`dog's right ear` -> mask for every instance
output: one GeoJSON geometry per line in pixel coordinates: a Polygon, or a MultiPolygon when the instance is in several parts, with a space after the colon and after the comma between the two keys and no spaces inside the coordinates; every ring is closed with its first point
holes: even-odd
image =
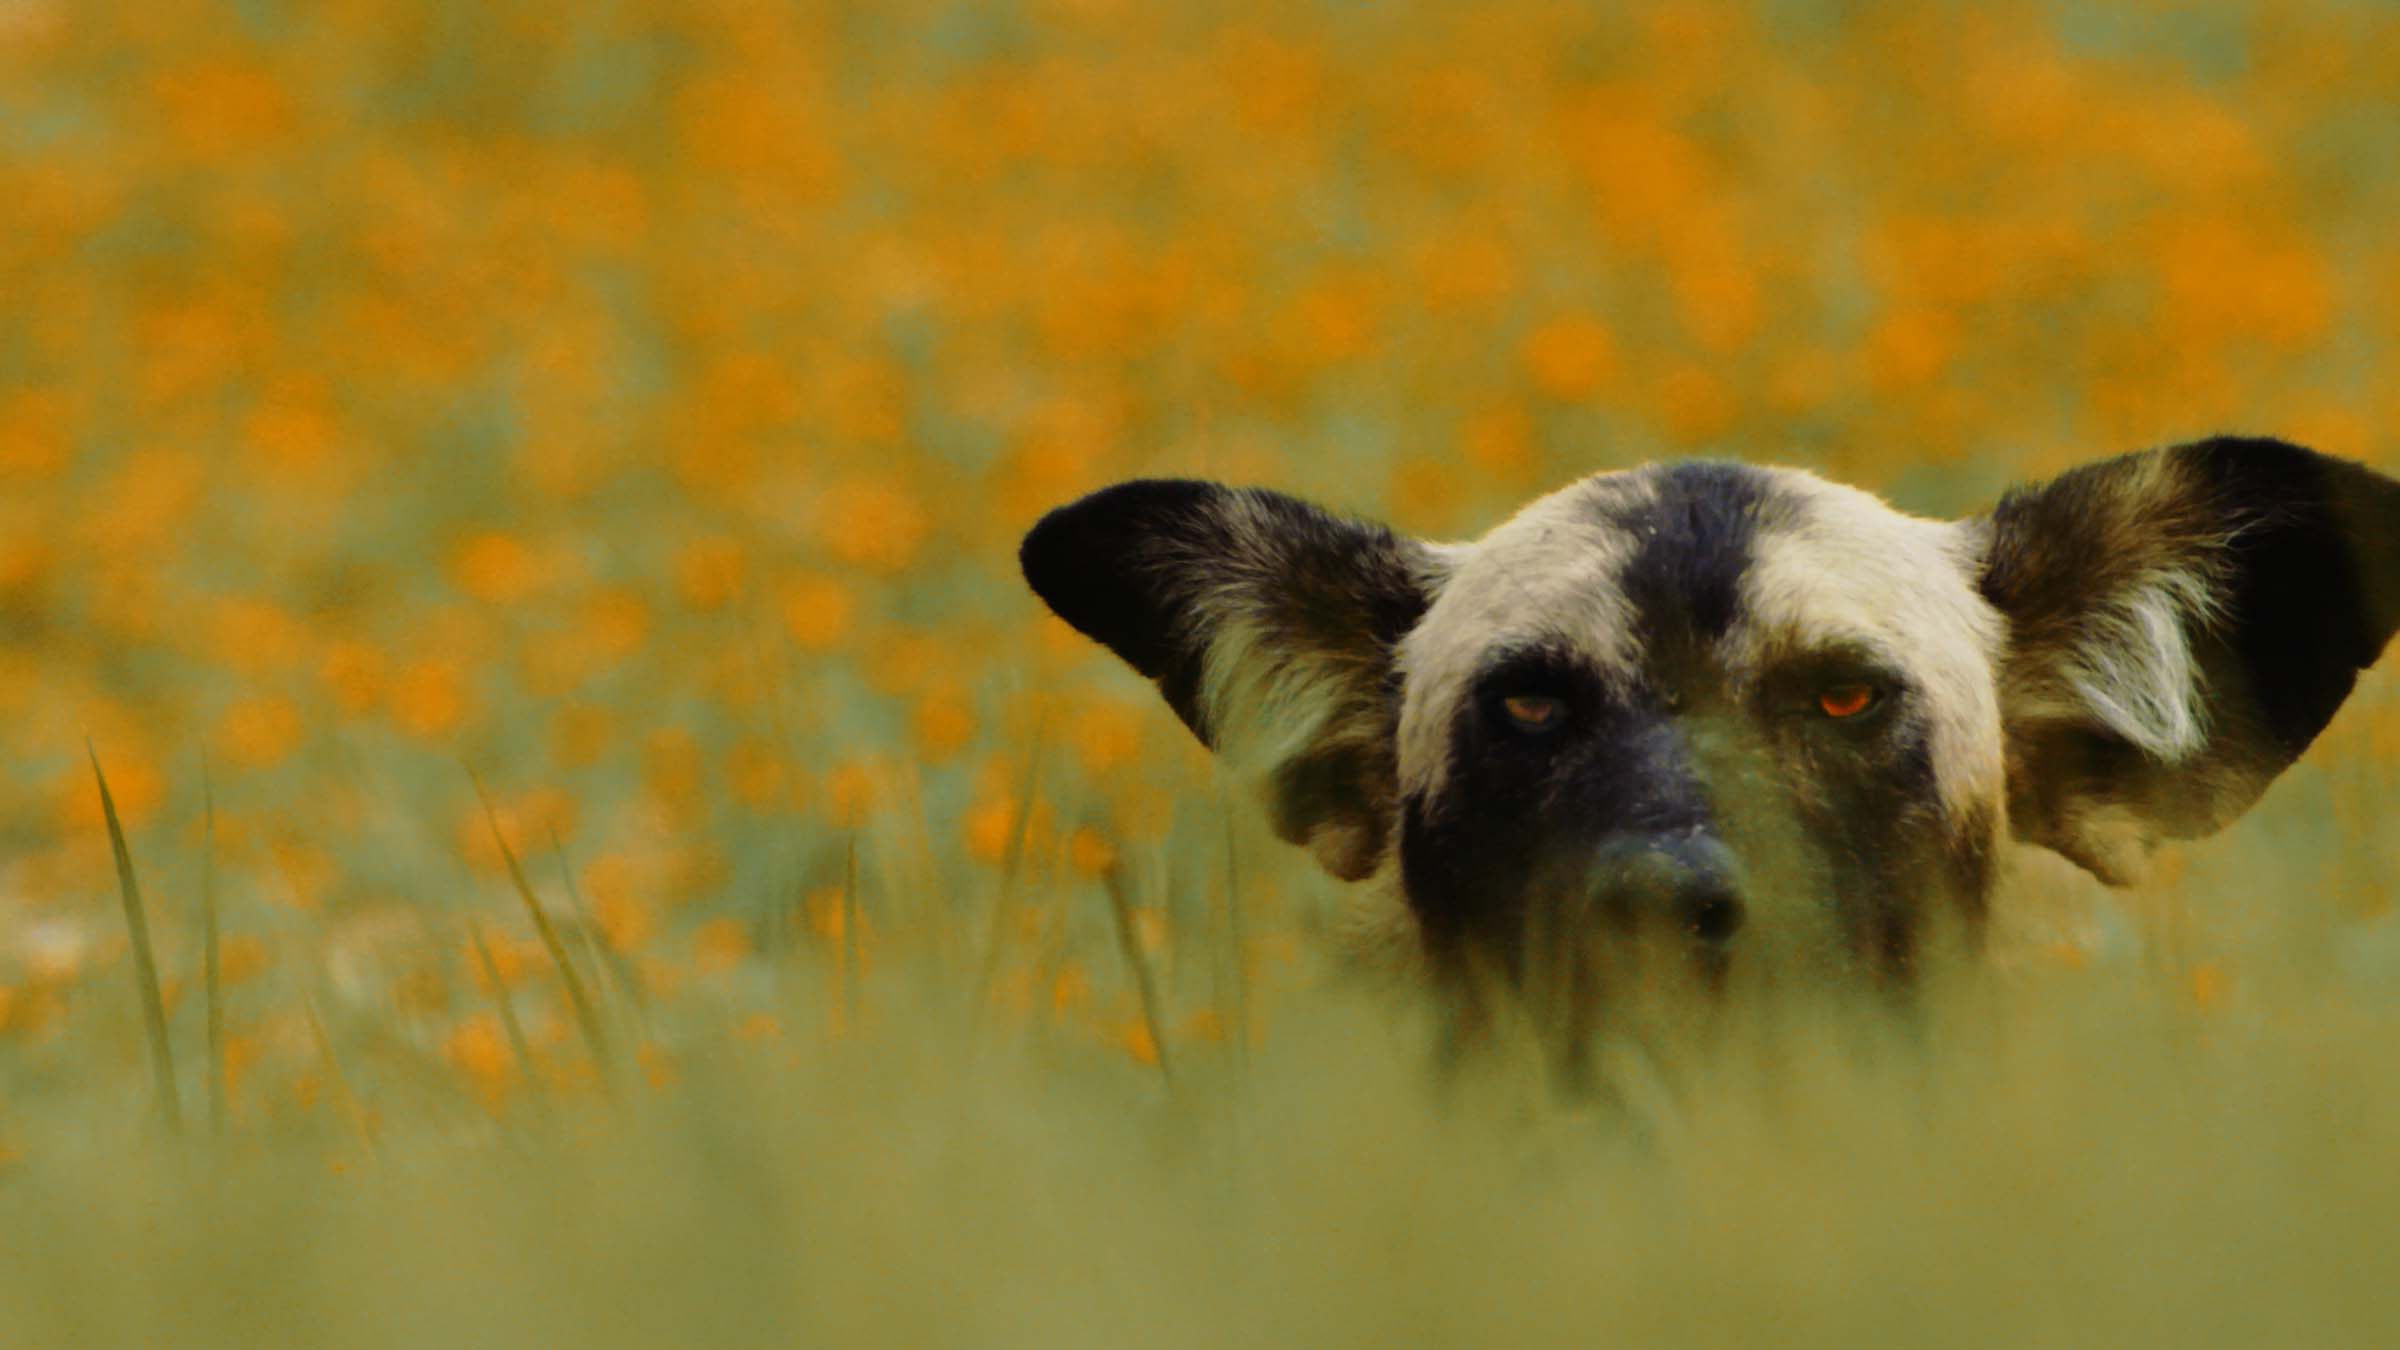
{"type": "Polygon", "coordinates": [[[1027,582],[1055,613],[1157,683],[1170,706],[1240,776],[1257,782],[1279,836],[1306,845],[1329,872],[1353,881],[1373,871],[1385,854],[1396,791],[1397,645],[1422,617],[1445,571],[1438,551],[1380,526],[1342,518],[1280,493],[1183,480],[1143,480],[1118,485],[1051,512],[1026,535],[1019,556],[1027,582]]]}
{"type": "Polygon", "coordinates": [[[2132,880],[2159,841],[2210,835],[2240,814],[2312,743],[2400,627],[2400,480],[2278,440],[2220,437],[2091,463],[2047,483],[2010,492],[1983,524],[1989,544],[1979,587],[2011,628],[1999,679],[2012,827],[2019,838],[2052,848],[2113,884],[2132,880]]]}

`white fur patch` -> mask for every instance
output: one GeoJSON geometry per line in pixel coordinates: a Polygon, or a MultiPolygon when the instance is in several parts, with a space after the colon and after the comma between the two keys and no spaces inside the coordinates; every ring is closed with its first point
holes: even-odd
{"type": "Polygon", "coordinates": [[[1603,673],[1632,671],[1639,655],[1633,617],[1618,580],[1636,540],[1604,520],[1603,507],[1635,503],[1653,490],[1642,470],[1589,477],[1535,501],[1473,545],[1446,547],[1451,577],[1399,654],[1406,689],[1400,718],[1398,759],[1402,792],[1437,802],[1449,771],[1450,731],[1454,717],[1484,659],[1508,643],[1554,642],[1573,649],[1603,673]]]}
{"type": "Polygon", "coordinates": [[[1221,592],[1203,596],[1198,605],[1200,631],[1208,633],[1199,698],[1224,763],[1241,778],[1260,776],[1314,749],[1359,738],[1364,728],[1345,735],[1344,713],[1359,701],[1354,679],[1344,665],[1264,636],[1238,600],[1221,592]]]}
{"type": "Polygon", "coordinates": [[[1806,651],[1839,642],[1860,642],[1899,664],[1921,688],[1938,791],[1954,819],[1977,805],[1997,810],[2004,799],[2004,760],[1995,672],[2006,625],[1973,584],[1983,541],[1973,524],[1928,520],[1898,512],[1873,494],[1793,469],[1774,469],[1778,491],[1803,505],[1786,523],[1762,527],[1746,582],[1744,611],[1736,640],[1749,649],[1735,659],[1756,661],[1777,650],[1806,651]]]}
{"type": "MultiPolygon", "coordinates": [[[[1283,583],[1289,552],[1277,532],[1288,526],[1250,497],[1236,494],[1219,509],[1233,545],[1227,557],[1210,560],[1209,579],[1193,593],[1188,622],[1203,651],[1197,700],[1222,765],[1235,780],[1255,789],[1300,758],[1354,747],[1375,756],[1385,752],[1392,725],[1386,694],[1392,655],[1364,637],[1338,648],[1310,644],[1289,633],[1269,631],[1261,598],[1283,583]]],[[[1347,876],[1365,859],[1375,833],[1359,822],[1328,820],[1314,824],[1306,845],[1330,871],[1347,876]]],[[[1428,593],[1440,587],[1452,554],[1443,547],[1399,540],[1405,563],[1428,593]]],[[[1371,607],[1375,597],[1359,596],[1361,612],[1371,607]]]]}
{"type": "Polygon", "coordinates": [[[2180,763],[2203,749],[2209,729],[2202,677],[2191,651],[2190,633],[2217,622],[2222,613],[2214,580],[2192,571],[2159,569],[2092,608],[2058,674],[2080,705],[2110,730],[2163,763],[2180,763]]]}

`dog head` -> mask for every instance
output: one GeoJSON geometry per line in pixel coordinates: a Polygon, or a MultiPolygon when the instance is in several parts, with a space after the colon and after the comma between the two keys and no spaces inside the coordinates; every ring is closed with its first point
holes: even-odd
{"type": "Polygon", "coordinates": [[[1424,543],[1269,492],[1185,481],[1127,482],[1050,513],[1027,537],[1020,556],[1031,587],[1063,618],[1155,681],[1178,716],[1260,791],[1275,829],[1344,880],[1381,879],[1403,902],[1421,955],[1440,969],[1480,962],[1520,979],[1556,951],[1606,951],[1631,930],[1665,934],[1704,966],[1804,946],[1905,977],[1931,917],[1977,921],[1992,890],[1995,852],[2009,836],[2053,849],[2113,884],[2130,880],[2159,841],[2210,834],[2247,809],[2323,728],[2400,622],[2400,482],[2279,441],[2223,438],[2109,459],[2007,495],[1990,514],[1955,522],[1921,519],[1803,471],[1716,463],[1658,465],[1586,478],[1541,499],[1472,544],[1424,543]]]}

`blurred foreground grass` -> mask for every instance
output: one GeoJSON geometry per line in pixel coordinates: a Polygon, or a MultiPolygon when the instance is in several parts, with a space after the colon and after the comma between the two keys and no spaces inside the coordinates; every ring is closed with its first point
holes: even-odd
{"type": "MultiPolygon", "coordinates": [[[[178,1147],[128,1131],[84,1091],[12,1102],[20,1157],[0,1187],[0,1299],[15,1344],[1431,1344],[2384,1344],[2400,1324],[2390,1233],[2400,1194],[2400,1085],[2385,1068],[2400,1021],[2391,985],[2337,972],[2215,991],[2128,970],[2058,971],[1939,999],[1914,1040],[1832,1010],[1786,1018],[1700,1063],[1620,1066],[1648,1091],[1631,1115],[1562,1113],[1490,1079],[1441,1110],[1384,1010],[1323,992],[1292,1001],[1239,1074],[1211,1047],[1183,1059],[1175,1092],[1141,1066],[1040,1037],[982,1035],[946,981],[880,977],[836,1033],[827,963],[775,962],[793,1011],[772,1036],[695,1032],[670,1074],[609,1104],[588,1090],[497,1124],[456,1110],[398,1109],[390,1089],[362,1082],[370,1124],[330,1111],[311,1123],[178,1147]]],[[[372,1031],[340,1028],[336,1053],[369,1060],[372,1031]]]]}
{"type": "MultiPolygon", "coordinates": [[[[1320,969],[1302,940],[1288,963],[1240,959],[1229,898],[1318,893],[1309,873],[1238,826],[1138,867],[975,882],[953,931],[905,930],[875,883],[734,959],[706,959],[669,995],[640,992],[570,923],[563,936],[609,1035],[579,1042],[522,921],[478,920],[521,971],[475,988],[450,916],[398,940],[413,959],[444,949],[473,1040],[428,1014],[345,991],[341,971],[315,957],[234,986],[235,1012],[305,1065],[285,1084],[237,1083],[231,1119],[168,1132],[141,1071],[136,993],[123,963],[71,991],[57,1029],[13,1044],[0,1201],[0,1304],[16,1344],[1592,1344],[2381,1344],[2400,1328],[2391,1228],[2400,1191],[2400,1078],[2386,1071],[2400,1026],[2400,932],[2383,913],[2393,847],[2375,809],[2393,785],[2372,756],[2327,754],[2298,769],[2234,835],[2184,850],[2161,883],[2118,899],[2037,860],[2018,876],[1992,963],[1936,981],[1916,1016],[1829,994],[1727,1010],[1676,1043],[1607,1042],[1608,1106],[1565,1106],[1505,1055],[1440,1091],[1429,1074],[1423,1010],[1320,969]],[[1091,1010],[1138,1003],[1113,946],[1108,884],[1133,885],[1130,946],[1156,981],[1163,1038],[1091,1010]],[[977,947],[985,903],[1024,917],[1000,959],[977,947]],[[1056,972],[1030,995],[978,983],[1023,959],[1056,972]],[[1213,899],[1177,910],[1149,885],[1213,899]]],[[[187,1100],[206,1075],[190,993],[175,1024],[187,1100]]],[[[191,964],[189,944],[166,943],[169,970],[191,964]]]]}
{"type": "Polygon", "coordinates": [[[2380,673],[2257,815],[2119,899],[2037,862],[2011,898],[1991,972],[1934,994],[1914,1030],[1805,1006],[1707,1056],[1619,1057],[1624,1114],[1556,1112],[1506,1075],[1436,1106],[1408,1013],[1327,977],[1329,886],[1260,833],[1150,691],[1035,607],[1009,561],[1038,511],[1121,476],[1185,472],[1268,483],[1434,534],[1472,533],[1556,481],[1667,454],[1726,454],[1812,465],[1945,514],[2083,458],[2226,428],[2277,433],[2388,466],[2400,326],[2400,14],[2336,0],[2176,9],[2145,3],[1128,4],[1113,0],[538,4],[0,0],[0,1307],[8,1342],[708,1343],[772,1337],[1028,1342],[1528,1340],[2362,1342],[2390,1339],[2399,845],[2388,825],[2400,710],[2380,673]],[[184,1132],[166,1133],[88,743],[107,773],[144,898],[184,1132]]]}

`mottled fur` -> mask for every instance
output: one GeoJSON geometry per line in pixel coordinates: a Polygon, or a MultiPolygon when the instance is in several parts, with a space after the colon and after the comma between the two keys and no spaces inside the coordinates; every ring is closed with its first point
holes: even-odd
{"type": "Polygon", "coordinates": [[[1991,515],[1949,523],[1906,516],[1866,493],[1790,469],[1672,464],[1592,477],[1541,498],[1473,544],[1424,544],[1263,491],[1182,482],[1125,484],[1051,513],[1026,539],[1026,576],[1052,608],[1154,679],[1184,720],[1262,791],[1277,829],[1344,879],[1375,878],[1388,945],[1433,964],[1478,949],[1520,970],[1531,931],[1554,936],[1662,886],[1683,905],[1737,892],[1764,917],[1731,945],[1770,952],[1815,921],[1835,945],[1904,974],[1929,911],[1979,916],[2004,836],[2054,848],[2112,883],[2129,879],[2158,840],[2206,833],[2236,816],[2313,739],[2400,622],[2400,483],[2280,442],[2225,438],[2112,459],[2008,495],[1991,515]],[[1819,690],[1865,682],[1880,691],[1875,715],[1836,729],[1812,711],[1819,690]],[[1511,730],[1497,696],[1531,692],[1563,708],[1560,735],[1511,730]]]}

